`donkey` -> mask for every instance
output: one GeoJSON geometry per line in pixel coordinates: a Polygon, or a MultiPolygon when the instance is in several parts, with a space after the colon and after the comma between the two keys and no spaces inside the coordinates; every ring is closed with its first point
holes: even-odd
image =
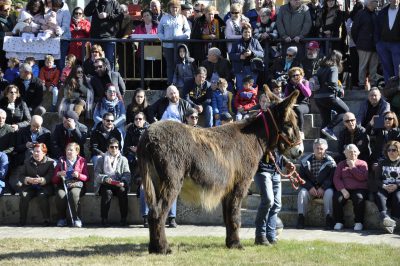
{"type": "Polygon", "coordinates": [[[226,228],[226,247],[231,248],[242,248],[239,237],[239,231],[241,224],[241,217],[240,213],[242,200],[246,195],[263,154],[276,148],[283,154],[291,158],[297,158],[303,153],[303,147],[295,114],[292,108],[299,93],[295,91],[283,101],[267,110],[245,120],[217,127],[204,129],[192,127],[172,121],[164,121],[153,123],[142,136],[137,149],[139,169],[142,177],[146,200],[149,206],[149,220],[150,242],[148,248],[150,253],[166,254],[171,252],[165,234],[165,223],[169,209],[179,193],[183,201],[211,210],[222,200],[223,217],[226,228]]]}

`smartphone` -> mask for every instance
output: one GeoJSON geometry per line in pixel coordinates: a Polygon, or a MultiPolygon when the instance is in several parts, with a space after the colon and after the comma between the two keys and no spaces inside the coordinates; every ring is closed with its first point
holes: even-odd
{"type": "Polygon", "coordinates": [[[384,128],[384,117],[378,116],[379,117],[374,117],[374,128],[376,129],[380,129],[384,128]]]}

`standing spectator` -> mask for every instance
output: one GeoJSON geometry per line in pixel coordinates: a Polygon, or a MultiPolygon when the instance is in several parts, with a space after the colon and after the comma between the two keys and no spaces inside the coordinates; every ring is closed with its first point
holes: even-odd
{"type": "Polygon", "coordinates": [[[315,41],[312,41],[306,44],[306,57],[302,60],[301,64],[303,68],[305,75],[305,77],[308,81],[312,76],[316,75],[317,72],[323,59],[323,57],[320,53],[320,48],[319,43],[315,41]]]}
{"type": "Polygon", "coordinates": [[[0,109],[0,152],[2,152],[6,153],[9,158],[9,161],[11,161],[12,154],[14,151],[15,147],[15,138],[13,128],[9,125],[4,122],[6,122],[7,112],[2,109],[0,109]]]}
{"type": "Polygon", "coordinates": [[[22,128],[20,130],[16,137],[15,151],[16,153],[14,157],[15,165],[22,165],[26,159],[30,158],[33,153],[33,148],[36,143],[44,143],[47,147],[51,147],[51,132],[46,128],[42,126],[43,122],[43,118],[38,115],[33,115],[30,125],[22,128]]]}
{"type": "Polygon", "coordinates": [[[374,126],[374,120],[379,117],[383,117],[385,113],[390,112],[390,104],[382,98],[380,90],[376,86],[369,91],[368,95],[368,99],[362,102],[360,106],[359,111],[357,115],[357,123],[364,127],[369,134],[374,126]]]}
{"type": "Polygon", "coordinates": [[[400,59],[400,23],[399,0],[389,0],[390,4],[385,7],[379,12],[376,20],[375,31],[376,49],[382,64],[384,77],[386,82],[393,76],[398,75],[399,71],[400,59]]]}
{"type": "Polygon", "coordinates": [[[14,80],[14,84],[19,88],[19,92],[23,101],[25,101],[31,113],[34,113],[36,109],[40,106],[43,100],[43,95],[44,85],[40,79],[33,76],[31,66],[27,63],[25,63],[20,66],[20,77],[14,80]]]}
{"type": "Polygon", "coordinates": [[[359,61],[359,74],[358,78],[359,82],[359,89],[368,89],[364,86],[366,86],[367,71],[368,71],[368,80],[371,86],[376,86],[377,80],[378,56],[376,52],[376,48],[374,42],[374,21],[376,16],[375,12],[378,2],[377,0],[367,0],[365,4],[365,8],[357,14],[352,25],[351,30],[351,35],[356,45],[359,61]]]}
{"type": "Polygon", "coordinates": [[[7,155],[3,152],[0,151],[0,198],[4,193],[6,185],[6,179],[5,181],[6,176],[8,173],[9,163],[7,155]]]}
{"type": "Polygon", "coordinates": [[[6,53],[3,48],[3,38],[6,36],[12,36],[12,31],[17,22],[17,21],[16,17],[12,14],[10,13],[11,9],[12,1],[10,0],[6,0],[0,3],[0,39],[1,37],[0,44],[0,68],[4,70],[7,66],[7,62],[6,57],[5,58],[6,53]]]}
{"type": "Polygon", "coordinates": [[[83,64],[84,74],[88,76],[89,77],[96,75],[95,67],[94,66],[95,60],[100,59],[104,60],[105,63],[109,70],[110,68],[111,70],[110,64],[107,58],[104,57],[104,52],[101,46],[97,44],[93,44],[91,47],[89,57],[85,60],[83,64]]]}
{"type": "Polygon", "coordinates": [[[159,0],[151,0],[150,5],[150,9],[152,13],[152,20],[159,22],[164,13],[163,12],[161,8],[161,4],[159,0]]]}
{"type": "Polygon", "coordinates": [[[112,196],[114,195],[118,197],[121,217],[120,224],[122,226],[127,226],[128,202],[128,195],[131,178],[128,161],[120,152],[120,144],[118,140],[114,139],[110,139],[107,144],[107,152],[99,159],[94,171],[96,187],[100,184],[99,191],[101,198],[101,221],[103,226],[108,226],[108,214],[111,204],[112,196]]]}
{"type": "Polygon", "coordinates": [[[311,38],[317,38],[319,37],[322,20],[322,14],[323,10],[322,5],[319,0],[311,0],[307,5],[309,9],[311,18],[312,24],[310,31],[308,35],[311,38]]]}
{"type": "Polygon", "coordinates": [[[365,205],[365,201],[368,194],[367,179],[368,181],[368,166],[366,162],[357,158],[360,152],[356,145],[352,144],[346,145],[345,152],[346,160],[340,162],[337,166],[333,179],[334,185],[336,190],[333,197],[333,211],[335,222],[334,230],[339,230],[343,229],[344,223],[344,214],[343,209],[346,202],[350,199],[352,200],[355,217],[354,231],[361,231],[363,228],[365,205]]]}
{"type": "Polygon", "coordinates": [[[341,91],[338,82],[338,76],[342,69],[342,54],[335,50],[321,62],[321,66],[317,73],[318,80],[321,87],[318,91],[315,92],[314,97],[316,99],[316,103],[322,117],[321,133],[333,140],[338,140],[334,133],[333,128],[340,123],[344,114],[349,111],[348,106],[337,96],[341,91]],[[332,119],[331,117],[331,112],[333,109],[336,113],[332,119]]]}
{"type": "Polygon", "coordinates": [[[49,55],[45,56],[45,66],[42,67],[40,71],[39,77],[42,81],[44,83],[45,89],[52,93],[52,103],[50,111],[55,113],[58,99],[58,92],[59,94],[58,86],[60,79],[60,72],[54,64],[54,58],[52,55],[49,55]]]}
{"type": "Polygon", "coordinates": [[[108,112],[103,114],[102,119],[95,127],[91,135],[90,140],[91,160],[95,167],[99,158],[103,156],[107,149],[107,144],[109,140],[113,138],[117,140],[121,143],[122,137],[120,132],[115,125],[115,117],[113,113],[108,112]]]}
{"type": "Polygon", "coordinates": [[[300,93],[297,99],[296,104],[293,108],[297,116],[298,125],[300,130],[300,135],[303,140],[304,138],[304,131],[303,127],[304,123],[304,114],[308,114],[310,110],[309,103],[310,105],[309,99],[312,93],[309,86],[309,82],[304,78],[304,72],[302,68],[298,67],[295,67],[290,69],[288,73],[289,81],[285,89],[285,97],[289,96],[293,91],[298,90],[300,93]]]}
{"type": "Polygon", "coordinates": [[[281,6],[278,13],[276,22],[278,31],[280,37],[284,39],[285,43],[283,47],[284,51],[294,41],[298,49],[300,56],[300,60],[303,56],[304,52],[303,46],[299,44],[300,40],[307,36],[310,31],[312,24],[311,16],[307,5],[302,4],[301,0],[291,0],[286,4],[281,6]]]}
{"type": "Polygon", "coordinates": [[[112,84],[115,88],[119,97],[123,97],[125,93],[126,89],[124,81],[121,76],[119,72],[114,71],[110,70],[105,58],[100,58],[95,60],[94,65],[95,70],[96,74],[91,77],[90,83],[94,91],[94,102],[97,103],[101,101],[106,92],[108,84],[112,84]]]}
{"type": "Polygon", "coordinates": [[[51,184],[51,179],[54,169],[54,160],[47,156],[47,148],[45,144],[41,143],[38,143],[34,145],[32,156],[25,161],[24,165],[19,167],[15,174],[19,180],[18,184],[20,188],[20,203],[19,207],[20,215],[20,220],[19,225],[24,227],[26,223],[29,204],[32,198],[37,196],[39,200],[39,206],[44,219],[43,226],[49,226],[50,220],[49,195],[50,197],[53,192],[51,184]]]}
{"type": "MultiPolygon", "coordinates": [[[[77,7],[73,9],[70,27],[71,37],[72,39],[77,38],[89,38],[90,34],[91,23],[83,16],[83,10],[81,7],[77,7]]],[[[79,63],[81,64],[85,61],[84,60],[82,53],[82,47],[85,43],[71,41],[69,46],[69,50],[68,53],[70,54],[74,54],[76,57],[79,63]]]]}
{"type": "MultiPolygon", "coordinates": [[[[191,37],[191,39],[209,40],[212,41],[212,40],[225,39],[225,35],[224,30],[225,26],[225,22],[218,16],[217,12],[216,7],[212,6],[207,6],[204,11],[204,15],[197,19],[193,26],[191,37]]],[[[194,45],[193,52],[193,56],[198,63],[202,62],[206,58],[207,52],[211,47],[218,47],[222,52],[222,54],[226,54],[225,43],[202,43],[194,45]]]]}
{"type": "Polygon", "coordinates": [[[147,98],[145,92],[145,90],[139,88],[134,91],[131,103],[127,106],[126,111],[126,126],[127,128],[132,124],[134,123],[134,118],[137,113],[142,112],[143,112],[147,121],[148,113],[148,103],[147,98]]]}
{"type": "MultiPolygon", "coordinates": [[[[390,78],[388,82],[386,83],[384,88],[382,91],[383,95],[390,104],[390,106],[391,110],[395,112],[396,114],[400,115],[400,75],[396,76],[394,76],[390,78]]],[[[400,73],[400,69],[399,67],[399,71],[400,73]]]]}
{"type": "Polygon", "coordinates": [[[190,83],[191,80],[193,80],[195,73],[195,68],[194,59],[190,56],[189,51],[186,45],[182,44],[178,46],[178,57],[176,67],[174,73],[173,80],[173,84],[182,92],[186,83],[190,83]]]}
{"type": "Polygon", "coordinates": [[[251,25],[254,30],[256,27],[256,23],[260,21],[261,12],[260,11],[262,7],[262,0],[250,0],[249,2],[249,6],[250,6],[248,11],[245,11],[243,10],[245,16],[248,18],[251,25]]]}
{"type": "Polygon", "coordinates": [[[190,103],[192,107],[193,107],[200,113],[204,112],[206,123],[206,127],[213,127],[213,114],[211,104],[212,92],[210,84],[207,80],[206,82],[207,71],[204,67],[200,67],[196,70],[194,78],[185,84],[184,93],[184,97],[186,101],[190,103]]]}
{"type": "Polygon", "coordinates": [[[276,0],[265,0],[261,1],[263,2],[262,6],[263,8],[267,8],[271,10],[271,19],[274,21],[276,21],[277,17],[276,2],[276,0]]]}
{"type": "Polygon", "coordinates": [[[72,213],[72,226],[80,228],[82,225],[80,210],[80,197],[85,193],[84,183],[89,179],[89,174],[85,158],[79,156],[80,148],[79,144],[72,142],[67,145],[65,152],[67,156],[59,158],[57,166],[55,168],[52,178],[52,182],[56,187],[56,206],[58,214],[58,219],[57,226],[62,227],[67,225],[66,216],[68,203],[70,210],[72,213]],[[67,190],[66,192],[65,189],[63,182],[64,182],[67,190]],[[67,203],[67,199],[70,201],[67,203]]]}
{"type": "Polygon", "coordinates": [[[193,20],[192,22],[193,15],[192,13],[193,7],[190,3],[186,2],[183,4],[181,4],[181,14],[187,18],[191,31],[193,26],[193,20]]]}
{"type": "Polygon", "coordinates": [[[63,116],[63,121],[61,124],[57,124],[53,132],[51,137],[52,147],[52,158],[58,158],[65,155],[64,153],[67,145],[72,142],[77,142],[80,146],[80,155],[84,158],[84,143],[85,145],[88,130],[86,126],[78,122],[79,116],[73,111],[67,111],[63,116]]]}
{"type": "Polygon", "coordinates": [[[307,155],[301,159],[300,166],[299,175],[305,182],[302,186],[299,192],[297,201],[298,209],[298,214],[297,229],[304,229],[305,217],[307,210],[308,203],[311,198],[322,198],[324,203],[324,211],[326,218],[326,222],[325,227],[330,230],[333,226],[333,220],[332,216],[333,214],[332,204],[333,188],[333,178],[336,168],[336,164],[333,158],[325,152],[328,150],[328,144],[325,139],[317,138],[313,144],[313,153],[307,155]]]}
{"type": "Polygon", "coordinates": [[[21,98],[18,87],[14,85],[10,85],[6,87],[4,92],[4,96],[0,101],[0,108],[6,111],[7,115],[6,124],[9,124],[12,128],[14,132],[19,131],[20,128],[24,127],[29,125],[31,118],[29,110],[25,102],[21,98]]]}
{"type": "Polygon", "coordinates": [[[158,26],[158,30],[157,30],[159,38],[162,42],[163,50],[163,55],[166,62],[167,74],[168,80],[168,84],[171,84],[173,80],[173,76],[175,68],[175,60],[174,43],[167,43],[162,41],[170,40],[183,39],[189,39],[191,31],[187,20],[184,16],[180,14],[180,1],[176,0],[172,0],[168,2],[167,8],[170,13],[167,13],[163,15],[158,26]]]}
{"type": "Polygon", "coordinates": [[[399,178],[400,168],[400,143],[397,141],[389,141],[384,148],[385,159],[379,163],[378,167],[375,171],[375,184],[377,192],[376,193],[375,202],[379,211],[379,216],[382,222],[384,230],[389,233],[393,233],[396,226],[396,221],[389,216],[388,207],[391,208],[391,216],[398,221],[400,218],[400,182],[399,178]]]}
{"type": "Polygon", "coordinates": [[[258,39],[263,48],[264,46],[265,48],[265,43],[274,40],[278,37],[278,33],[276,28],[276,24],[271,18],[271,10],[266,8],[263,8],[259,10],[260,16],[260,21],[255,23],[254,28],[254,38],[258,39]]]}
{"type": "MultiPolygon", "coordinates": [[[[243,25],[249,26],[252,27],[249,23],[249,19],[242,14],[242,7],[239,3],[235,3],[231,5],[230,11],[231,17],[226,21],[225,34],[225,38],[228,39],[241,39],[242,37],[243,29],[243,25]]],[[[227,49],[230,54],[232,47],[232,43],[227,43],[227,49]]]]}
{"type": "Polygon", "coordinates": [[[215,47],[211,47],[208,51],[207,59],[202,62],[201,66],[205,67],[207,71],[207,79],[210,83],[213,76],[216,77],[223,78],[228,82],[229,86],[229,90],[233,90],[233,83],[232,66],[229,60],[226,59],[222,57],[222,55],[221,50],[215,47]]]}
{"type": "MultiPolygon", "coordinates": [[[[122,20],[124,15],[117,0],[91,0],[84,9],[84,15],[91,18],[90,38],[99,39],[106,39],[115,38],[118,31],[119,24],[122,20]]],[[[110,63],[111,70],[114,70],[115,56],[115,42],[110,41],[100,43],[103,47],[105,52],[105,56],[110,63]]]]}
{"type": "Polygon", "coordinates": [[[338,163],[346,159],[344,154],[344,150],[347,145],[352,144],[356,145],[360,152],[360,159],[369,163],[370,159],[371,151],[370,142],[370,138],[365,128],[358,124],[357,123],[354,113],[348,112],[344,114],[343,119],[344,129],[340,131],[338,141],[338,150],[337,148],[339,154],[337,158],[335,158],[338,163]]]}
{"type": "Polygon", "coordinates": [[[252,37],[252,30],[250,24],[247,23],[242,26],[242,38],[232,45],[232,49],[229,55],[231,59],[233,67],[233,72],[236,77],[236,89],[239,90],[243,87],[242,81],[245,76],[251,75],[255,84],[256,82],[257,84],[258,72],[251,68],[251,61],[256,58],[262,59],[264,56],[264,52],[258,40],[252,37]]]}
{"type": "Polygon", "coordinates": [[[21,10],[19,17],[19,19],[23,11],[25,11],[29,13],[33,18],[33,22],[40,25],[44,23],[45,5],[44,1],[38,0],[29,0],[25,8],[21,10]]]}
{"type": "Polygon", "coordinates": [[[342,11],[341,11],[338,3],[337,0],[326,0],[323,4],[323,9],[321,21],[320,36],[321,37],[330,38],[335,37],[339,37],[340,33],[340,28],[343,22],[342,11]]]}

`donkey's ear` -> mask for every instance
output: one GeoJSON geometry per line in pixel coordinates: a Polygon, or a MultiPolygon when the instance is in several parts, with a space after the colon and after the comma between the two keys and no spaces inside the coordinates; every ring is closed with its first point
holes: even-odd
{"type": "Polygon", "coordinates": [[[269,99],[271,103],[277,104],[278,103],[282,101],[283,100],[272,92],[271,91],[268,85],[266,84],[264,84],[263,87],[265,93],[269,99]]]}
{"type": "Polygon", "coordinates": [[[284,115],[284,119],[287,120],[287,117],[289,113],[289,111],[293,106],[296,102],[297,98],[299,94],[299,92],[300,91],[296,90],[294,91],[280,103],[279,102],[279,106],[280,110],[282,110],[284,115]]]}

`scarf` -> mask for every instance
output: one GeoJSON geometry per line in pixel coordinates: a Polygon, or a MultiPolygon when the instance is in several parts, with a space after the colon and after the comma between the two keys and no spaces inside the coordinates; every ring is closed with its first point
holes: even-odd
{"type": "Polygon", "coordinates": [[[119,158],[121,155],[119,151],[118,150],[118,154],[114,157],[108,151],[105,153],[104,160],[103,170],[105,175],[112,177],[116,175],[116,170],[117,164],[120,158],[119,158]]]}
{"type": "Polygon", "coordinates": [[[120,112],[118,104],[119,100],[120,99],[116,98],[115,99],[111,101],[104,97],[102,100],[102,108],[108,112],[113,113],[115,118],[117,118],[120,116],[120,112]]]}

